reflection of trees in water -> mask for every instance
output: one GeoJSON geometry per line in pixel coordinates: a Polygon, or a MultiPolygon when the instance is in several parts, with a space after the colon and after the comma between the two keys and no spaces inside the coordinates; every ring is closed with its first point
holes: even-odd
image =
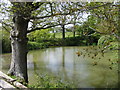
{"type": "Polygon", "coordinates": [[[37,76],[38,75],[36,69],[37,71],[38,66],[37,68],[37,65],[35,61],[33,61],[34,67],[34,72],[37,76]]]}
{"type": "MultiPolygon", "coordinates": [[[[78,61],[76,61],[77,57],[75,53],[76,52],[76,48],[72,48],[71,50],[71,48],[61,47],[62,48],[52,49],[54,50],[50,49],[49,49],[44,52],[45,51],[38,53],[38,52],[33,54],[34,73],[34,74],[39,76],[43,74],[46,74],[54,76],[59,78],[60,76],[63,81],[67,81],[71,83],[72,81],[76,87],[80,87],[80,83],[82,86],[83,84],[87,86],[87,84],[92,83],[91,81],[91,77],[85,76],[87,71],[88,74],[89,70],[88,72],[89,69],[86,69],[86,68],[83,62],[82,66],[81,67],[81,63],[80,66],[78,61]],[[48,61],[52,61],[50,57],[48,56],[52,55],[52,58],[55,58],[55,62],[57,62],[50,65],[54,65],[52,69],[51,66],[47,67],[45,67],[49,64],[48,61]],[[83,81],[85,80],[89,80],[90,78],[90,81],[83,81]],[[55,70],[51,70],[54,68],[55,68],[55,70]],[[41,67],[42,64],[42,69],[41,67]],[[82,67],[83,65],[84,67],[82,67]],[[47,60],[44,60],[45,59],[47,60]],[[71,63],[68,63],[69,62],[71,63]],[[59,66],[56,66],[57,65],[59,66]]],[[[103,72],[102,71],[101,76],[98,80],[96,78],[95,81],[97,80],[99,82],[97,83],[93,83],[93,84],[101,87],[104,86],[103,83],[106,84],[107,75],[103,75],[107,72],[103,72]]],[[[99,64],[100,68],[105,68],[105,65],[99,64]]],[[[89,62],[85,64],[89,65],[89,63],[92,67],[91,63],[90,64],[89,62]]],[[[90,58],[88,56],[88,54],[86,58],[90,58]]],[[[94,73],[89,73],[92,74],[94,73]]],[[[110,84],[112,83],[107,83],[110,84]]],[[[83,50],[82,48],[81,50],[83,50]]],[[[95,77],[97,77],[96,75],[95,77]]],[[[90,50],[91,52],[91,49],[90,50]]],[[[82,64],[82,61],[81,62],[82,64]]]]}
{"type": "Polygon", "coordinates": [[[62,65],[64,69],[65,67],[65,50],[63,46],[62,48],[62,65]]]}
{"type": "Polygon", "coordinates": [[[66,48],[62,47],[62,67],[61,74],[63,71],[63,76],[64,80],[67,79],[68,79],[67,72],[65,66],[65,49],[66,48]]]}
{"type": "Polygon", "coordinates": [[[76,64],[75,57],[76,57],[74,53],[75,51],[76,53],[76,49],[74,47],[73,50],[73,72],[72,77],[74,81],[72,82],[76,82],[76,79],[74,79],[76,76],[76,67],[77,69],[76,64]]]}
{"type": "Polygon", "coordinates": [[[37,71],[36,70],[38,69],[37,65],[36,61],[37,62],[36,54],[35,56],[34,53],[32,53],[28,55],[28,60],[27,65],[28,63],[28,68],[32,69],[31,68],[33,69],[31,70],[35,72],[33,73],[31,74],[37,74],[37,71]]]}
{"type": "MultiPolygon", "coordinates": [[[[39,59],[42,59],[42,54],[43,55],[41,52],[37,52],[33,54],[33,61],[34,69],[34,73],[35,75],[39,75],[39,72],[36,70],[40,70],[40,67],[39,66],[41,65],[39,61],[39,59]],[[41,58],[39,58],[40,56],[41,58]]],[[[43,60],[42,63],[43,64],[45,65],[43,60]]]]}
{"type": "MultiPolygon", "coordinates": [[[[75,77],[76,77],[76,60],[75,60],[75,57],[76,57],[74,53],[77,50],[75,48],[73,48],[72,52],[74,52],[72,54],[70,53],[70,54],[68,54],[68,56],[66,54],[69,53],[69,51],[67,51],[67,49],[65,49],[65,47],[62,47],[62,69],[61,72],[63,72],[63,79],[68,81],[68,82],[70,82],[70,83],[74,83],[74,84],[76,83],[76,80],[75,77]],[[69,68],[65,66],[69,64],[65,62],[66,59],[65,58],[70,56],[71,57],[70,60],[72,62],[72,66],[69,68]],[[68,74],[70,72],[71,75],[70,76],[68,74]],[[72,56],[70,56],[71,54],[72,56]],[[67,71],[67,69],[69,70],[67,71]],[[72,59],[72,60],[71,60],[72,59]],[[71,70],[72,69],[72,70],[71,70]],[[75,83],[74,82],[75,82],[75,83]]],[[[69,50],[71,50],[70,48],[69,50]]]]}
{"type": "Polygon", "coordinates": [[[0,70],[3,71],[1,70],[5,71],[3,70],[8,70],[10,66],[11,56],[11,54],[2,54],[4,55],[0,55],[0,70]]]}
{"type": "MultiPolygon", "coordinates": [[[[36,52],[33,54],[33,58],[34,70],[35,75],[40,75],[45,73],[46,75],[46,73],[51,74],[53,74],[54,72],[54,70],[53,72],[51,66],[49,66],[49,62],[50,62],[52,58],[51,59],[50,55],[55,56],[57,56],[55,52],[56,52],[56,49],[54,48],[50,49],[52,48],[49,49],[47,49],[44,51],[42,50],[38,52],[36,52]]],[[[56,73],[60,71],[58,70],[54,73],[56,73]]],[[[57,54],[59,54],[58,52],[57,54]]],[[[54,68],[56,68],[55,66],[54,68]]]]}

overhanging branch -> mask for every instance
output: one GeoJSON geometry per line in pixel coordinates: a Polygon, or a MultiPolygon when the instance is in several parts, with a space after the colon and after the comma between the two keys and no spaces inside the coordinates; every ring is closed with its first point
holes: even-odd
{"type": "Polygon", "coordinates": [[[97,33],[103,34],[107,35],[105,34],[112,35],[118,39],[118,41],[120,41],[120,37],[116,34],[114,32],[107,34],[109,33],[100,32],[93,28],[89,26],[89,28],[90,28],[97,33]]]}
{"type": "Polygon", "coordinates": [[[15,28],[11,25],[4,22],[1,23],[7,26],[13,28],[11,29],[15,28]]]}
{"type": "Polygon", "coordinates": [[[109,5],[113,4],[111,3],[107,3],[105,4],[92,7],[88,7],[84,8],[84,6],[81,10],[81,8],[75,8],[71,9],[68,13],[56,13],[51,15],[38,17],[33,17],[35,16],[31,17],[29,18],[31,19],[42,19],[50,17],[52,17],[60,15],[68,15],[72,14],[72,13],[77,11],[81,11],[81,12],[90,10],[97,9],[97,8],[109,5]]]}
{"type": "Polygon", "coordinates": [[[106,36],[107,33],[97,31],[97,30],[89,26],[89,28],[96,32],[101,34],[105,34],[106,36]]]}
{"type": "Polygon", "coordinates": [[[57,26],[59,26],[59,24],[56,24],[58,25],[54,25],[45,27],[38,27],[31,30],[28,30],[27,33],[28,33],[38,30],[45,29],[57,26]]]}
{"type": "Polygon", "coordinates": [[[34,17],[34,16],[29,19],[42,19],[52,17],[60,15],[70,15],[70,13],[56,13],[54,14],[46,16],[36,17],[34,17]]]}
{"type": "Polygon", "coordinates": [[[3,28],[9,33],[11,32],[4,26],[1,27],[3,28]]]}
{"type": "Polygon", "coordinates": [[[28,5],[33,7],[31,7],[33,12],[35,10],[36,10],[43,4],[45,3],[43,2],[38,2],[34,4],[31,2],[27,2],[28,5]]]}
{"type": "MultiPolygon", "coordinates": [[[[38,30],[45,29],[57,26],[61,25],[63,24],[54,24],[56,25],[52,25],[45,27],[44,26],[35,28],[27,31],[27,33],[28,33],[38,30]]],[[[74,23],[67,23],[63,25],[73,24],[74,23]]]]}

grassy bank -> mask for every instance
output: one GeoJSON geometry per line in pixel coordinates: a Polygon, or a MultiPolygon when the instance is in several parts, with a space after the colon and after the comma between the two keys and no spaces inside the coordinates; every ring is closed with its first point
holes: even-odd
{"type": "MultiPolygon", "coordinates": [[[[41,34],[41,32],[39,32],[29,35],[28,36],[29,39],[28,44],[28,50],[33,50],[47,48],[53,46],[51,47],[58,46],[82,46],[97,45],[97,44],[106,47],[104,46],[109,45],[108,49],[109,48],[111,49],[116,48],[114,49],[118,48],[118,43],[116,39],[115,38],[108,35],[99,36],[99,35],[86,36],[84,35],[78,35],[76,34],[74,38],[73,36],[73,32],[67,32],[65,33],[66,37],[65,39],[62,38],[62,34],[61,32],[57,33],[47,33],[45,32],[41,34]]],[[[10,42],[9,35],[5,36],[2,39],[2,53],[10,53],[11,51],[11,46],[10,42]]]]}
{"type": "Polygon", "coordinates": [[[78,37],[69,37],[64,39],[60,38],[50,39],[42,40],[41,42],[29,41],[28,44],[28,49],[31,50],[40,49],[47,48],[51,46],[84,46],[93,45],[97,45],[97,39],[93,37],[88,38],[82,37],[76,36],[78,37]]]}

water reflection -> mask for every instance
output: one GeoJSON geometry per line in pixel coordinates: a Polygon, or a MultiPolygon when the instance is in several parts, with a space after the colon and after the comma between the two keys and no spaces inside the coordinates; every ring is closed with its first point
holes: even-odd
{"type": "MultiPolygon", "coordinates": [[[[39,75],[46,73],[54,76],[59,77],[66,81],[72,82],[74,83],[76,87],[84,88],[99,87],[115,87],[116,84],[117,86],[118,79],[118,75],[116,70],[111,70],[108,68],[109,62],[105,59],[108,59],[110,56],[112,57],[111,53],[107,53],[104,55],[109,56],[109,57],[102,57],[101,61],[98,62],[100,63],[96,66],[93,66],[92,63],[95,60],[93,60],[87,56],[82,56],[78,57],[75,53],[79,50],[84,52],[84,50],[82,50],[86,47],[59,47],[55,48],[51,48],[39,50],[31,51],[28,54],[28,66],[29,80],[31,84],[35,84],[37,80],[35,80],[35,76],[36,74],[39,75]]],[[[9,56],[5,57],[2,58],[4,59],[3,70],[5,71],[9,68],[5,68],[7,64],[8,65],[9,65],[9,61],[7,57],[9,56]]]]}
{"type": "MultiPolygon", "coordinates": [[[[102,63],[103,61],[100,62],[98,66],[92,66],[92,64],[91,64],[93,60],[89,60],[91,59],[89,57],[85,57],[81,56],[82,57],[77,57],[75,53],[78,49],[81,50],[82,50],[82,48],[74,47],[60,47],[58,48],[51,48],[43,50],[39,50],[34,52],[35,53],[31,52],[30,51],[29,55],[34,55],[34,56],[33,60],[36,67],[37,68],[38,68],[37,70],[33,69],[35,70],[37,74],[40,74],[44,72],[47,72],[47,74],[52,74],[62,78],[64,80],[75,82],[73,83],[78,87],[106,87],[111,85],[111,87],[114,86],[113,83],[114,81],[114,85],[116,83],[117,85],[117,72],[109,70],[108,67],[108,62],[102,63]],[[112,82],[110,82],[111,80],[112,82]]],[[[106,59],[105,56],[104,59],[106,59]]]]}

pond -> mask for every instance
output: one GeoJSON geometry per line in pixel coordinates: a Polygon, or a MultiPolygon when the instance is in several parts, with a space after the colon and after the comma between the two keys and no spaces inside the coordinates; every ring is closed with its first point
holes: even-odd
{"type": "MultiPolygon", "coordinates": [[[[52,75],[60,78],[65,81],[72,82],[78,88],[98,88],[117,87],[118,82],[118,78],[117,65],[111,68],[109,67],[110,63],[110,60],[117,60],[118,56],[117,56],[118,54],[115,55],[114,52],[110,51],[103,54],[105,55],[103,55],[100,53],[96,52],[96,47],[88,46],[90,47],[81,47],[75,46],[73,47],[60,47],[50,48],[38,50],[30,51],[28,54],[28,70],[29,80],[30,84],[34,84],[38,82],[37,81],[35,78],[36,73],[37,74],[41,75],[42,74],[52,75]],[[80,51],[80,55],[77,55],[76,52],[80,51]],[[97,55],[94,54],[97,53],[97,55]]],[[[2,57],[2,71],[6,73],[8,71],[10,63],[11,55],[12,54],[3,54],[2,57]]]]}

